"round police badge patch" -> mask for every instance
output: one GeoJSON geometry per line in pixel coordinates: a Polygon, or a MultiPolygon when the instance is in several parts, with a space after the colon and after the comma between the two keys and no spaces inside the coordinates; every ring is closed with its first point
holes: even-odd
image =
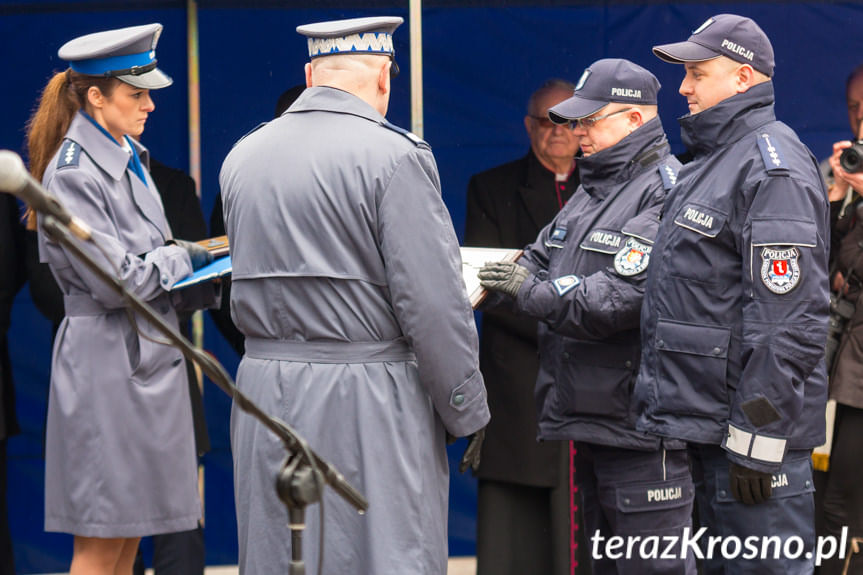
{"type": "Polygon", "coordinates": [[[643,243],[634,238],[628,237],[624,246],[615,254],[614,263],[615,271],[622,276],[633,276],[642,272],[647,269],[652,246],[643,243]]]}
{"type": "Polygon", "coordinates": [[[789,292],[797,286],[800,280],[799,253],[795,247],[770,246],[762,248],[761,255],[762,259],[761,274],[762,283],[772,292],[781,295],[789,292]]]}

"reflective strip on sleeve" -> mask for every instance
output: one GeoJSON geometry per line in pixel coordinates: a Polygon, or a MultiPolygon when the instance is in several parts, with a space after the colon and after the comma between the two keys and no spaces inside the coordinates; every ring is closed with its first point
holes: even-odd
{"type": "Polygon", "coordinates": [[[750,444],[752,440],[752,434],[737,428],[730,424],[729,423],[725,447],[729,450],[744,457],[748,457],[750,444]]]}
{"type": "Polygon", "coordinates": [[[781,463],[784,456],[786,444],[786,439],[780,439],[757,435],[755,435],[752,445],[751,458],[773,463],[781,463]]]}

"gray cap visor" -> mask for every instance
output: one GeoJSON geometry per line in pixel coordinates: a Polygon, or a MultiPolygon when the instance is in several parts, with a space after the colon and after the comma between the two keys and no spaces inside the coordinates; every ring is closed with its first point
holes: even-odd
{"type": "Polygon", "coordinates": [[[687,62],[699,62],[713,59],[721,55],[719,52],[689,40],[681,42],[656,46],[652,48],[653,53],[659,58],[667,62],[672,63],[679,64],[687,62]]]}
{"type": "Polygon", "coordinates": [[[573,120],[584,118],[593,114],[605,107],[610,102],[586,99],[578,96],[574,96],[554,106],[548,110],[549,119],[556,124],[565,124],[573,120]]]}
{"type": "Polygon", "coordinates": [[[170,86],[173,82],[172,78],[168,76],[159,69],[157,68],[140,75],[128,75],[116,76],[116,78],[132,86],[143,89],[158,89],[170,86]]]}

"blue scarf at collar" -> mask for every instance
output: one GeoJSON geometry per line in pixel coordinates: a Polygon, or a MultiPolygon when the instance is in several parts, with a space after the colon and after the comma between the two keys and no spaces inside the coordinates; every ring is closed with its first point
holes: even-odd
{"type": "MultiPolygon", "coordinates": [[[[133,144],[128,135],[123,136],[132,151],[128,168],[148,187],[142,164],[133,144]]],[[[81,110],[81,114],[109,139],[120,147],[121,145],[109,132],[87,113],[83,110],[81,110]]]]}

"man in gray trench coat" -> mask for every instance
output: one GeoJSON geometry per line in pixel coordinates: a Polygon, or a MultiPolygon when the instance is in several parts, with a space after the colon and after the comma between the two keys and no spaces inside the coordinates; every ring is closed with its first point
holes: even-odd
{"type": "MultiPolygon", "coordinates": [[[[309,39],[311,63],[306,65],[307,89],[285,114],[244,137],[225,158],[220,177],[227,233],[231,241],[233,265],[232,317],[246,338],[246,350],[237,375],[239,388],[266,411],[294,426],[321,456],[335,465],[370,501],[365,517],[327,488],[323,506],[309,507],[303,553],[308,573],[315,573],[322,553],[325,572],[385,575],[437,574],[446,573],[448,481],[445,433],[465,437],[483,428],[490,418],[477,358],[477,337],[464,286],[456,236],[441,195],[438,171],[428,144],[385,121],[389,98],[393,32],[402,18],[363,18],[298,27],[309,39]],[[318,539],[319,510],[324,509],[324,543],[318,539]]],[[[252,418],[234,408],[231,427],[242,574],[287,573],[291,553],[287,511],[275,495],[274,480],[286,453],[278,439],[252,418]]]]}

